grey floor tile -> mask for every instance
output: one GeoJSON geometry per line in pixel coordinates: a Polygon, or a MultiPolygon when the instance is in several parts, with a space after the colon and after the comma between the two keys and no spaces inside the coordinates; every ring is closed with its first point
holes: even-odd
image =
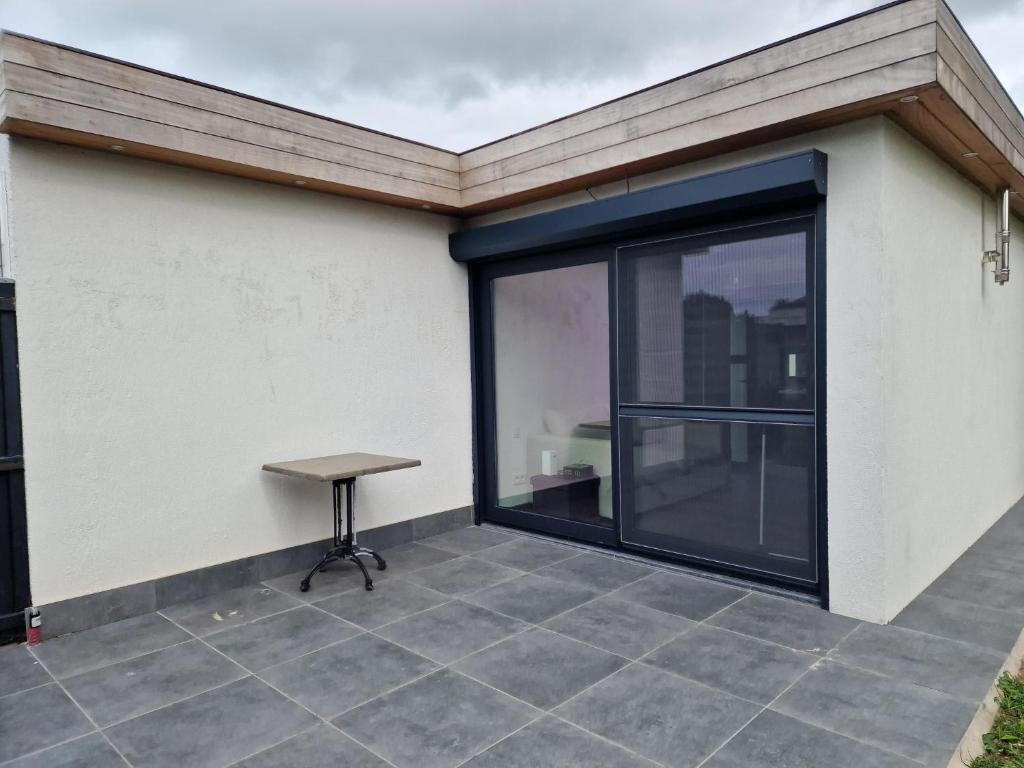
{"type": "Polygon", "coordinates": [[[926,589],[925,593],[972,603],[1000,610],[1010,611],[1024,615],[1024,579],[1012,577],[992,571],[981,571],[959,567],[955,564],[940,576],[926,589]]]}
{"type": "MultiPolygon", "coordinates": [[[[315,602],[326,598],[357,589],[365,591],[365,581],[361,572],[356,564],[346,561],[332,563],[312,578],[309,591],[303,593],[300,588],[300,583],[308,574],[310,569],[315,565],[315,560],[305,569],[263,582],[276,590],[284,593],[297,600],[308,602],[315,602]]],[[[375,564],[368,560],[367,567],[376,587],[394,574],[390,569],[378,571],[375,564]]]]}
{"type": "Polygon", "coordinates": [[[296,608],[205,637],[207,642],[248,669],[255,671],[287,661],[345,639],[351,638],[360,633],[361,629],[311,606],[301,606],[296,608]]]}
{"type": "Polygon", "coordinates": [[[9,645],[0,648],[0,696],[2,696],[36,687],[52,681],[51,677],[25,645],[9,645]]]}
{"type": "Polygon", "coordinates": [[[438,665],[420,656],[372,635],[365,634],[263,671],[259,676],[274,687],[324,718],[333,717],[374,697],[436,669],[438,665]]]}
{"type": "Polygon", "coordinates": [[[465,528],[458,529],[423,539],[419,543],[461,554],[469,554],[516,539],[514,535],[501,532],[491,528],[473,525],[465,528]]]}
{"type": "Polygon", "coordinates": [[[760,639],[771,641],[798,650],[823,654],[833,647],[858,625],[858,621],[827,612],[819,607],[784,598],[780,598],[754,593],[711,619],[709,623],[760,639]]]}
{"type": "Polygon", "coordinates": [[[536,768],[540,766],[556,766],[560,768],[655,768],[655,764],[561,720],[549,716],[528,725],[466,763],[466,768],[536,768]]]}
{"type": "Polygon", "coordinates": [[[432,590],[409,583],[401,579],[394,579],[369,592],[363,589],[350,591],[316,603],[318,607],[345,620],[368,629],[372,629],[447,602],[451,598],[432,590]]]}
{"type": "Polygon", "coordinates": [[[273,589],[260,585],[255,585],[231,590],[192,602],[168,607],[161,610],[162,614],[194,634],[202,636],[219,631],[297,606],[299,602],[273,589]]]}
{"type": "Polygon", "coordinates": [[[634,660],[697,624],[692,621],[643,606],[604,596],[545,622],[544,626],[562,634],[634,660]]]}
{"type": "Polygon", "coordinates": [[[46,685],[6,696],[0,699],[0,762],[4,762],[85,734],[95,729],[85,716],[66,695],[56,683],[46,685]]]}
{"type": "Polygon", "coordinates": [[[650,759],[680,768],[693,768],[733,735],[759,711],[760,707],[725,693],[643,665],[634,664],[606,679],[558,709],[556,714],[592,732],[597,733],[650,759]]]}
{"type": "Polygon", "coordinates": [[[69,693],[100,727],[136,716],[240,678],[247,674],[244,670],[198,640],[193,641],[68,678],[63,683],[69,693]]]}
{"type": "Polygon", "coordinates": [[[125,763],[113,748],[98,731],[65,743],[27,756],[6,764],[4,768],[125,768],[125,763]]]}
{"type": "Polygon", "coordinates": [[[409,543],[380,552],[387,562],[387,569],[384,573],[391,575],[403,575],[422,568],[438,564],[459,557],[456,553],[417,543],[409,543]]]}
{"type": "Polygon", "coordinates": [[[455,664],[454,669],[527,702],[538,708],[550,709],[628,664],[626,659],[597,649],[550,631],[535,628],[470,656],[455,664]]]}
{"type": "Polygon", "coordinates": [[[476,604],[504,614],[535,623],[544,621],[562,612],[580,605],[598,596],[598,592],[576,585],[530,574],[511,580],[472,594],[466,599],[476,604]]]}
{"type": "Polygon", "coordinates": [[[598,591],[607,591],[619,588],[636,581],[655,572],[652,568],[633,562],[619,558],[590,553],[584,553],[564,561],[547,566],[537,571],[537,575],[544,576],[571,583],[598,591]]]}
{"type": "Polygon", "coordinates": [[[828,656],[840,662],[902,679],[973,701],[981,701],[997,676],[1006,655],[976,646],[897,627],[862,624],[843,640],[828,656]]]}
{"type": "Polygon", "coordinates": [[[531,625],[512,618],[501,615],[475,605],[456,600],[391,624],[378,630],[378,634],[402,646],[443,664],[449,663],[524,630],[531,625]]]}
{"type": "Polygon", "coordinates": [[[105,733],[136,768],[221,768],[312,727],[316,722],[314,716],[255,678],[249,677],[111,727],[105,733]]]}
{"type": "Polygon", "coordinates": [[[920,764],[832,732],[824,730],[767,709],[759,715],[723,747],[705,764],[704,768],[828,768],[919,768],[920,764]]]}
{"type": "Polygon", "coordinates": [[[403,577],[408,581],[453,596],[464,595],[522,575],[520,571],[483,560],[469,557],[460,558],[414,571],[403,577]]]}
{"type": "Polygon", "coordinates": [[[1010,652],[1024,627],[1024,617],[1018,614],[933,595],[921,594],[891,622],[898,626],[981,646],[1006,654],[1010,652]]]}
{"type": "Polygon", "coordinates": [[[331,726],[321,725],[307,732],[301,733],[282,743],[233,765],[231,768],[388,768],[388,764],[331,726]]]}
{"type": "Polygon", "coordinates": [[[740,589],[698,578],[658,571],[652,575],[616,591],[613,596],[624,601],[637,603],[648,607],[699,621],[703,620],[740,599],[747,593],[740,589]]]}
{"type": "Polygon", "coordinates": [[[334,720],[334,724],[399,768],[453,768],[524,725],[540,713],[521,702],[447,669],[438,672],[372,701],[334,720]]]}
{"type": "Polygon", "coordinates": [[[167,647],[190,639],[190,635],[159,614],[151,613],[88,630],[48,640],[32,649],[36,655],[58,679],[73,675],[167,647]]]}
{"type": "Polygon", "coordinates": [[[928,763],[949,758],[971,720],[978,706],[908,682],[846,667],[826,659],[818,664],[772,705],[772,709],[813,724],[907,757],[928,763]]]}
{"type": "Polygon", "coordinates": [[[816,655],[801,652],[712,627],[700,626],[655,651],[643,659],[643,663],[678,674],[757,703],[768,704],[819,659],[816,655]]]}
{"type": "Polygon", "coordinates": [[[526,537],[517,537],[515,540],[476,552],[473,556],[503,565],[525,571],[533,571],[578,555],[579,550],[561,545],[526,537]]]}

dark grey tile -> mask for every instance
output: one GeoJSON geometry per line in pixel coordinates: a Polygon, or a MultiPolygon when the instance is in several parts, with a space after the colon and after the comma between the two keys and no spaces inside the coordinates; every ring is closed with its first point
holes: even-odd
{"type": "Polygon", "coordinates": [[[655,651],[643,659],[644,663],[678,674],[757,703],[768,704],[819,659],[816,656],[711,627],[700,626],[655,651]]]}
{"type": "Polygon", "coordinates": [[[783,598],[777,598],[754,593],[712,618],[709,623],[748,635],[804,651],[823,654],[833,647],[858,625],[858,621],[827,612],[818,607],[783,598]]]}
{"type": "Polygon", "coordinates": [[[399,578],[383,583],[373,591],[369,592],[360,588],[316,603],[317,606],[341,618],[365,628],[372,629],[421,611],[429,609],[448,601],[448,597],[429,589],[408,583],[399,578]]]}
{"type": "Polygon", "coordinates": [[[0,762],[4,762],[85,734],[94,729],[85,716],[56,683],[46,685],[6,696],[0,699],[0,762]]]}
{"type": "MultiPolygon", "coordinates": [[[[297,600],[305,602],[316,602],[332,596],[357,589],[365,591],[363,575],[358,566],[350,561],[335,561],[312,577],[308,592],[301,592],[300,582],[306,577],[316,561],[315,560],[303,569],[265,582],[267,586],[284,593],[297,600]]],[[[376,588],[393,575],[392,570],[379,571],[373,561],[368,559],[366,565],[376,588]]]]}
{"type": "Polygon", "coordinates": [[[109,738],[136,768],[220,768],[284,740],[316,724],[314,716],[255,678],[249,677],[114,726],[106,731],[109,738]]]}
{"type": "Polygon", "coordinates": [[[423,539],[419,543],[462,554],[469,554],[513,540],[515,536],[486,527],[472,525],[467,527],[451,531],[423,539]]]}
{"type": "Polygon", "coordinates": [[[306,573],[321,557],[326,550],[332,546],[332,540],[320,540],[256,556],[258,579],[263,582],[305,569],[306,573]]]}
{"type": "Polygon", "coordinates": [[[907,757],[928,763],[950,758],[978,706],[911,683],[844,666],[826,659],[819,663],[772,705],[772,709],[813,724],[907,757]]]}
{"type": "Polygon", "coordinates": [[[830,658],[854,666],[892,676],[974,701],[981,701],[998,674],[1006,655],[976,646],[897,627],[862,624],[849,635],[829,654],[830,658]]]}
{"type": "Polygon", "coordinates": [[[520,571],[470,557],[461,557],[454,560],[414,571],[404,577],[407,581],[427,587],[442,593],[454,596],[463,595],[503,582],[521,575],[520,571]]]}
{"type": "Polygon", "coordinates": [[[159,614],[151,613],[46,641],[33,649],[36,655],[56,677],[60,679],[158,650],[190,639],[190,635],[159,614]]]}
{"type": "Polygon", "coordinates": [[[583,587],[533,575],[526,575],[472,594],[466,600],[492,610],[530,622],[539,623],[597,597],[599,593],[583,587]]]}
{"type": "Polygon", "coordinates": [[[69,693],[100,727],[151,711],[245,676],[244,670],[198,640],[193,641],[68,678],[63,683],[69,693]]]}
{"type": "Polygon", "coordinates": [[[365,634],[263,671],[259,676],[296,701],[325,718],[332,717],[385,692],[436,669],[437,665],[424,658],[379,638],[365,634]]]}
{"type": "Polygon", "coordinates": [[[637,603],[654,609],[700,621],[742,598],[747,592],[736,588],[703,579],[659,571],[643,579],[616,591],[613,596],[624,601],[637,603]]]}
{"type": "Polygon", "coordinates": [[[387,574],[401,575],[460,557],[455,553],[416,543],[412,543],[386,550],[381,553],[385,558],[387,563],[387,574]]]}
{"type": "Polygon", "coordinates": [[[405,520],[358,532],[357,543],[362,546],[376,550],[384,550],[411,542],[414,537],[414,530],[411,520],[405,520]]]}
{"type": "Polygon", "coordinates": [[[643,606],[609,597],[603,597],[549,620],[544,626],[571,637],[631,659],[636,659],[695,625],[692,621],[643,606]]]}
{"type": "Polygon", "coordinates": [[[0,696],[2,696],[36,687],[52,681],[51,677],[25,645],[9,645],[0,648],[0,696]]]}
{"type": "Polygon", "coordinates": [[[98,731],[91,734],[27,756],[10,763],[5,764],[5,768],[125,768],[125,763],[113,748],[98,731]]]}
{"type": "Polygon", "coordinates": [[[258,562],[254,556],[177,574],[155,580],[156,605],[158,609],[181,603],[190,602],[218,593],[252,584],[259,580],[258,562]]]}
{"type": "Polygon", "coordinates": [[[1016,642],[1024,625],[1024,617],[1018,614],[933,595],[921,594],[892,621],[894,625],[985,647],[1007,655],[1016,642]]]}
{"type": "Polygon", "coordinates": [[[413,539],[418,540],[472,525],[474,521],[474,508],[470,505],[416,518],[411,521],[413,526],[413,539]]]}
{"type": "Polygon", "coordinates": [[[447,669],[438,672],[372,701],[335,719],[334,724],[399,768],[452,768],[524,725],[540,713],[523,703],[447,669]]]}
{"type": "Polygon", "coordinates": [[[627,660],[546,630],[535,628],[470,656],[456,663],[453,668],[478,680],[527,702],[538,708],[550,709],[623,667],[627,660]]]}
{"type": "Polygon", "coordinates": [[[704,768],[826,768],[919,768],[920,764],[832,732],[821,729],[767,709],[759,715],[705,763],[704,768]]]}
{"type": "Polygon", "coordinates": [[[205,638],[207,642],[248,669],[255,671],[287,661],[345,639],[351,638],[363,631],[353,625],[329,615],[311,606],[302,606],[228,630],[210,635],[205,638]]]}
{"type": "Polygon", "coordinates": [[[579,551],[572,548],[527,537],[517,537],[515,540],[479,551],[472,556],[524,571],[532,571],[576,556],[579,551]]]}
{"type": "Polygon", "coordinates": [[[990,571],[979,571],[960,568],[955,564],[924,590],[926,594],[960,600],[991,608],[1024,614],[1024,579],[1011,577],[990,571]]]}
{"type": "Polygon", "coordinates": [[[153,612],[157,609],[154,581],[148,581],[140,584],[130,585],[49,604],[42,606],[41,612],[44,619],[43,630],[45,638],[52,638],[71,632],[77,632],[153,612]]]}
{"type": "Polygon", "coordinates": [[[545,567],[537,571],[537,575],[545,576],[603,592],[619,588],[656,572],[652,568],[622,559],[590,553],[583,553],[572,558],[545,567]]]}
{"type": "Polygon", "coordinates": [[[280,744],[233,765],[232,768],[388,768],[388,764],[331,726],[321,725],[307,732],[299,734],[280,744]]]}
{"type": "Polygon", "coordinates": [[[391,624],[378,630],[379,635],[444,665],[526,629],[529,625],[516,619],[501,615],[475,605],[456,600],[391,624]]]}
{"type": "Polygon", "coordinates": [[[736,732],[760,710],[758,706],[730,695],[682,678],[641,665],[632,665],[601,682],[558,709],[556,714],[653,760],[682,768],[696,766],[736,732]]]}
{"type": "Polygon", "coordinates": [[[202,636],[219,631],[297,606],[299,602],[273,589],[260,585],[255,585],[231,590],[210,596],[199,600],[162,609],[161,613],[194,634],[202,636]]]}
{"type": "Polygon", "coordinates": [[[526,726],[465,764],[467,768],[536,768],[540,766],[556,766],[560,768],[655,768],[655,764],[632,754],[621,748],[556,718],[548,716],[526,726]]]}

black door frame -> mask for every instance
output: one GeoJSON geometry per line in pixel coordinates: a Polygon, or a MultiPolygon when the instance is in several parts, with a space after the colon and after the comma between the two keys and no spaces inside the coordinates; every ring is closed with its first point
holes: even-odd
{"type": "MultiPolygon", "coordinates": [[[[493,359],[487,351],[491,332],[490,303],[482,287],[490,282],[484,276],[506,268],[509,274],[564,265],[559,260],[588,251],[592,256],[577,263],[608,259],[610,320],[618,315],[614,248],[660,237],[686,235],[808,213],[814,214],[814,288],[813,335],[815,362],[815,490],[818,581],[812,586],[731,567],[727,568],[633,546],[627,548],[666,561],[695,564],[698,568],[816,595],[823,608],[828,608],[826,392],[826,225],[827,157],[813,150],[625,195],[488,226],[464,230],[450,235],[451,257],[469,266],[474,477],[474,499],[477,523],[482,522],[494,468],[488,465],[487,446],[493,445],[494,417],[481,393],[493,391],[493,359]]],[[[613,332],[610,341],[610,368],[613,415],[618,413],[617,340],[613,332]]],[[[616,540],[604,545],[624,549],[619,538],[619,491],[616,487],[614,510],[616,540]]],[[[613,418],[613,472],[619,476],[617,418],[613,418]]],[[[547,532],[572,538],[573,533],[547,532]]],[[[488,514],[486,519],[503,522],[488,514]]]]}

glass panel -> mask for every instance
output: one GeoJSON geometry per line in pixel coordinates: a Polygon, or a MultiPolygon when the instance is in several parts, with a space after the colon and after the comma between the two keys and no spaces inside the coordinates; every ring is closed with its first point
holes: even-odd
{"type": "Polygon", "coordinates": [[[620,418],[623,478],[623,538],[627,541],[777,575],[813,580],[816,572],[814,530],[813,426],[641,417],[620,418]]]}
{"type": "Polygon", "coordinates": [[[681,238],[620,250],[623,287],[621,314],[622,402],[769,409],[812,409],[813,399],[808,297],[808,249],[811,241],[808,221],[801,221],[694,238],[681,238]]]}
{"type": "Polygon", "coordinates": [[[613,480],[609,404],[609,337],[607,264],[603,262],[493,279],[492,285],[497,447],[497,493],[499,506],[608,527],[612,525],[613,480]]]}

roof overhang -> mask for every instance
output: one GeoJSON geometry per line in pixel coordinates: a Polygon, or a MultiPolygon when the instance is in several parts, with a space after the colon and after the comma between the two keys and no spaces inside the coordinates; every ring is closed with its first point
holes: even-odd
{"type": "MultiPolygon", "coordinates": [[[[1024,192],[1024,118],[943,0],[903,0],[734,58],[644,90],[459,154],[126,63],[11,33],[0,36],[0,131],[180,164],[247,177],[448,214],[471,216],[873,115],[888,115],[982,187],[990,191],[1006,186],[1024,192]]],[[[1013,206],[1024,214],[1019,195],[1013,206]]]]}

